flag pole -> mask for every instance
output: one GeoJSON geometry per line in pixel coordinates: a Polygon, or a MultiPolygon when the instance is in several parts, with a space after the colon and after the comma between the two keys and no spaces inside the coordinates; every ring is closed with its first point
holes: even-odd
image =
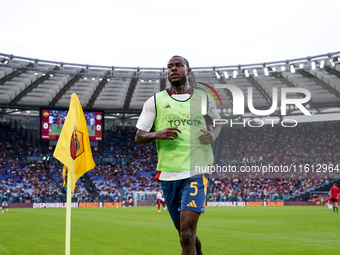
{"type": "Polygon", "coordinates": [[[64,182],[65,184],[66,167],[67,169],[67,186],[66,209],[65,253],[65,254],[70,255],[71,224],[71,208],[72,200],[71,193],[73,193],[76,181],[85,173],[95,167],[95,164],[93,160],[91,149],[85,117],[78,96],[74,93],[72,93],[69,109],[53,155],[57,159],[63,164],[63,174],[64,182]]]}
{"type": "Polygon", "coordinates": [[[65,245],[65,255],[70,255],[70,248],[71,230],[71,202],[72,198],[71,193],[71,174],[69,174],[69,169],[67,169],[68,173],[67,178],[67,190],[66,217],[66,226],[65,245]]]}

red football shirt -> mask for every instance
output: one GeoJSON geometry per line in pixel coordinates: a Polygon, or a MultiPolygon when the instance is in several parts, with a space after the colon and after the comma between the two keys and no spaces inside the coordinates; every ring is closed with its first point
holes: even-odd
{"type": "Polygon", "coordinates": [[[339,192],[340,192],[338,187],[334,186],[330,189],[331,193],[331,198],[334,199],[338,199],[338,196],[339,192]]]}

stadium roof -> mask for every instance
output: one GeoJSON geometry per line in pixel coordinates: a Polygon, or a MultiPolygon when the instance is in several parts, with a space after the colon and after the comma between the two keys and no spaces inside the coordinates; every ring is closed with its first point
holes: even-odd
{"type": "MultiPolygon", "coordinates": [[[[145,101],[155,93],[170,87],[167,76],[165,67],[153,68],[104,66],[67,63],[23,57],[0,53],[0,105],[2,113],[9,114],[14,111],[32,111],[42,108],[68,108],[72,93],[77,93],[84,110],[104,110],[107,115],[125,114],[133,116],[139,114],[145,101]]],[[[340,102],[340,51],[321,55],[273,62],[228,66],[192,67],[193,73],[189,80],[192,87],[201,88],[211,92],[217,102],[217,106],[226,116],[231,114],[231,110],[233,106],[233,96],[229,90],[221,88],[215,88],[223,103],[220,104],[216,94],[212,92],[206,85],[214,86],[216,84],[232,84],[241,89],[247,102],[248,87],[252,88],[253,105],[257,109],[270,109],[273,102],[272,88],[304,88],[311,92],[311,100],[304,105],[312,112],[318,113],[325,112],[339,112],[340,102]]],[[[301,114],[300,110],[296,107],[288,108],[289,114],[301,114]]],[[[300,93],[296,93],[292,97],[300,98],[304,96],[300,93]]],[[[280,108],[280,94],[278,94],[278,103],[277,112],[280,108]]],[[[246,102],[245,104],[245,113],[249,112],[246,102]]]]}

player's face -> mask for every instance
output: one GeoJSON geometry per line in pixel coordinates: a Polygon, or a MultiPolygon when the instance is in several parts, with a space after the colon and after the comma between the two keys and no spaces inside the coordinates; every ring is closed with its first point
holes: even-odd
{"type": "Polygon", "coordinates": [[[175,57],[175,58],[170,59],[167,66],[168,74],[168,79],[172,86],[178,87],[179,86],[184,85],[187,81],[187,76],[191,74],[191,69],[186,66],[184,59],[175,57]]]}

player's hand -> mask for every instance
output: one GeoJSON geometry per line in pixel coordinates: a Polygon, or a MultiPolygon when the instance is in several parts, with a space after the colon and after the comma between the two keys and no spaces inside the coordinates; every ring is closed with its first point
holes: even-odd
{"type": "Polygon", "coordinates": [[[203,144],[210,144],[214,142],[215,141],[215,137],[213,133],[209,131],[206,131],[202,129],[199,130],[203,133],[199,138],[199,139],[202,145],[203,144]]]}
{"type": "Polygon", "coordinates": [[[180,129],[178,129],[178,126],[174,126],[176,127],[167,128],[163,130],[158,132],[157,137],[157,139],[162,140],[174,140],[178,138],[178,133],[182,133],[180,129]]]}

